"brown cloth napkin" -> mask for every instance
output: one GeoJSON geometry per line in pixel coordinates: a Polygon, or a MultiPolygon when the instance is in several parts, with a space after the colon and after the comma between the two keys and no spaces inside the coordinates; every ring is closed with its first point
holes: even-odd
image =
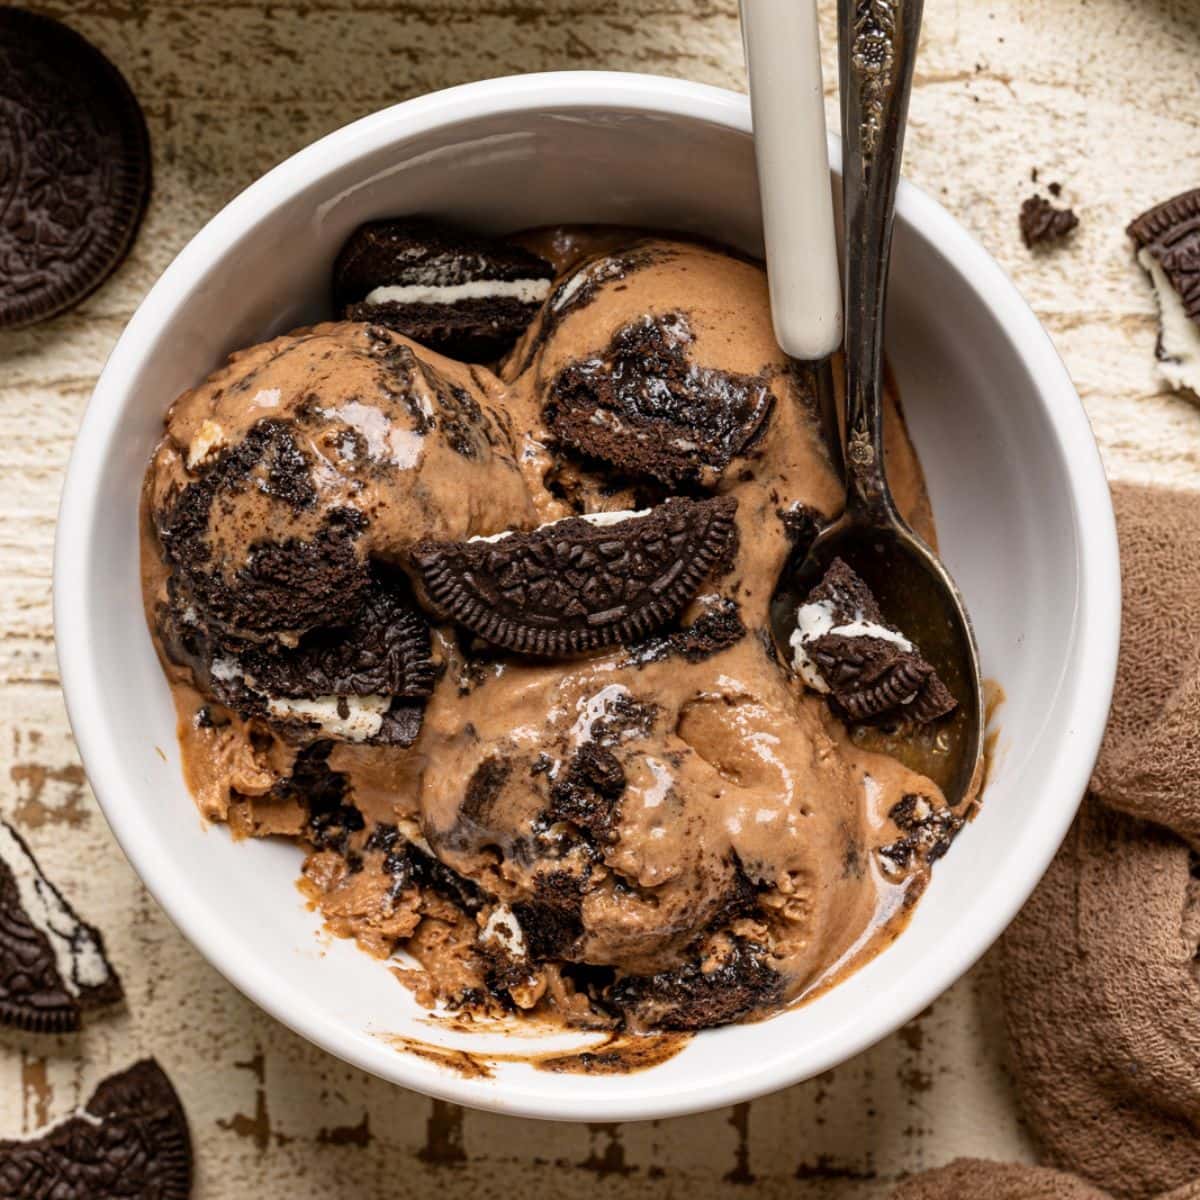
{"type": "Polygon", "coordinates": [[[1080,1200],[1147,1200],[1169,1193],[1171,1200],[1200,1199],[1200,857],[1189,846],[1200,849],[1200,494],[1118,485],[1113,492],[1122,552],[1124,614],[1116,696],[1089,797],[1045,878],[1006,935],[1001,949],[1011,1063],[1025,1112],[1047,1165],[1074,1173],[965,1161],[909,1182],[894,1195],[909,1200],[957,1197],[1080,1200]]]}
{"type": "Polygon", "coordinates": [[[1108,728],[1091,786],[1093,793],[1109,807],[1167,826],[1200,851],[1200,493],[1120,485],[1112,488],[1121,548],[1124,608],[1118,674],[1108,728]]]}
{"type": "MultiPolygon", "coordinates": [[[[890,1200],[1113,1200],[1110,1194],[1072,1175],[1049,1168],[997,1163],[973,1159],[959,1159],[943,1168],[925,1173],[908,1180],[893,1192],[890,1200]]],[[[1200,1184],[1190,1184],[1162,1196],[1158,1200],[1200,1200],[1200,1184]]]]}

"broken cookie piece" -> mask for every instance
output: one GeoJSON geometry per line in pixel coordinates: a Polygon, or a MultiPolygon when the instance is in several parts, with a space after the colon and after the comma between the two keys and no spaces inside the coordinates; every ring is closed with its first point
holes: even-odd
{"type": "Polygon", "coordinates": [[[421,218],[373,221],[358,228],[344,246],[334,267],[334,308],[348,319],[384,325],[438,352],[469,361],[483,362],[495,359],[516,341],[549,294],[554,273],[551,264],[518,246],[478,236],[421,218]]]}
{"type": "Polygon", "coordinates": [[[1134,241],[1139,262],[1149,275],[1155,291],[1160,313],[1160,328],[1156,351],[1159,372],[1172,388],[1200,394],[1200,187],[1172,198],[1142,214],[1128,226],[1127,233],[1134,241]]]}
{"type": "Polygon", "coordinates": [[[543,413],[549,429],[566,447],[632,473],[643,474],[673,487],[685,482],[711,486],[734,456],[744,451],[767,421],[774,399],[768,380],[698,365],[690,357],[695,335],[687,316],[680,311],[646,317],[617,330],[603,355],[572,363],[558,374],[548,391],[543,413]]]}
{"type": "Polygon", "coordinates": [[[859,722],[902,719],[918,723],[932,722],[950,713],[958,703],[910,640],[885,622],[877,602],[865,583],[842,560],[837,558],[797,612],[797,627],[789,640],[794,652],[794,667],[809,688],[830,696],[849,720],[859,722]]]}
{"type": "Polygon", "coordinates": [[[1035,194],[1027,198],[1021,206],[1019,224],[1022,240],[1028,249],[1056,244],[1064,240],[1079,225],[1079,219],[1071,208],[1061,209],[1052,204],[1043,197],[1035,194]]]}
{"type": "Polygon", "coordinates": [[[173,660],[189,668],[199,690],[246,719],[259,717],[289,742],[301,744],[317,739],[409,746],[419,734],[425,701],[432,690],[434,677],[428,625],[403,587],[375,576],[357,603],[347,604],[340,621],[306,632],[294,646],[223,638],[205,627],[195,605],[183,601],[178,588],[169,588],[170,598],[157,615],[163,647],[173,660]]]}
{"type": "Polygon", "coordinates": [[[456,543],[422,542],[413,550],[412,561],[430,607],[488,641],[512,651],[545,656],[567,656],[615,644],[637,642],[677,613],[707,576],[725,560],[735,536],[736,499],[723,497],[704,501],[676,498],[645,512],[599,513],[551,522],[531,532],[504,533],[456,543]]]}
{"type": "Polygon", "coordinates": [[[918,794],[907,794],[889,811],[889,818],[896,826],[902,836],[878,849],[877,856],[882,870],[888,878],[897,879],[921,867],[927,867],[945,854],[965,822],[965,818],[946,808],[937,806],[926,797],[918,794]]]}
{"type": "Polygon", "coordinates": [[[8,824],[0,819],[0,1024],[35,1033],[59,1034],[78,1030],[83,1011],[116,1004],[124,997],[121,982],[107,958],[101,933],[81,919],[55,886],[46,878],[22,837],[8,824]]]}
{"type": "Polygon", "coordinates": [[[704,955],[679,968],[648,976],[628,976],[618,981],[609,991],[608,1000],[636,1028],[651,1028],[690,1032],[735,1022],[751,1011],[769,1008],[782,991],[783,981],[759,945],[721,933],[707,949],[704,955]]]}
{"type": "Polygon", "coordinates": [[[0,1139],[0,1194],[7,1200],[97,1200],[187,1200],[191,1192],[193,1167],[191,1143],[187,1122],[180,1100],[165,1073],[153,1059],[145,1059],[100,1083],[85,1107],[28,1139],[0,1139]]]}

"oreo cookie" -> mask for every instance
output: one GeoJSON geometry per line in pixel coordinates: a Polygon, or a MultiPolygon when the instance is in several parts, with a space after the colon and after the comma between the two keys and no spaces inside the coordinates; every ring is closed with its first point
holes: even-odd
{"type": "Polygon", "coordinates": [[[1128,226],[1127,233],[1134,241],[1140,263],[1150,276],[1157,296],[1161,317],[1160,332],[1156,350],[1162,375],[1174,388],[1186,388],[1200,394],[1200,187],[1181,194],[1143,213],[1128,226]]]}
{"type": "Polygon", "coordinates": [[[460,542],[418,542],[410,558],[426,600],[434,611],[506,650],[535,655],[564,656],[640,640],[680,611],[706,577],[727,558],[735,538],[736,499],[724,497],[700,501],[676,498],[643,513],[596,514],[559,520],[531,532],[514,532],[460,542]]]}
{"type": "Polygon", "coordinates": [[[153,1059],[145,1059],[101,1082],[83,1109],[28,1139],[0,1140],[0,1194],[9,1200],[114,1200],[119,1197],[142,1200],[187,1200],[192,1189],[193,1161],[188,1125],[180,1100],[164,1071],[153,1059]]]}
{"type": "Polygon", "coordinates": [[[361,513],[349,507],[330,508],[311,537],[252,543],[243,563],[231,570],[215,559],[210,536],[214,507],[254,488],[301,516],[314,508],[317,498],[308,461],[287,421],[265,420],[253,427],[240,442],[218,455],[154,517],[163,556],[208,624],[232,635],[268,636],[303,632],[354,606],[369,582],[368,566],[356,543],[367,522],[361,513]]]}
{"type": "Polygon", "coordinates": [[[1026,199],[1022,204],[1019,217],[1019,226],[1023,242],[1028,249],[1052,245],[1063,241],[1079,225],[1079,219],[1071,208],[1058,208],[1043,197],[1035,194],[1026,199]]]}
{"type": "Polygon", "coordinates": [[[767,421],[775,398],[765,377],[740,375],[694,364],[687,355],[695,337],[683,312],[643,318],[619,329],[601,355],[568,365],[551,381],[542,413],[549,430],[563,446],[631,473],[647,475],[672,487],[688,484],[712,485],[734,456],[745,451],[767,421]]]}
{"type": "Polygon", "coordinates": [[[610,749],[589,740],[575,752],[565,773],[551,785],[549,816],[552,821],[568,821],[600,841],[612,841],[627,781],[623,768],[610,749]]]}
{"type": "Polygon", "coordinates": [[[918,867],[930,865],[945,854],[965,822],[965,818],[946,808],[935,807],[929,799],[917,793],[904,796],[889,812],[889,817],[901,832],[901,837],[879,848],[877,855],[881,868],[888,877],[894,879],[902,877],[918,867]]]}
{"type": "Polygon", "coordinates": [[[794,653],[794,667],[809,687],[828,696],[851,722],[871,722],[896,718],[924,724],[948,715],[958,703],[911,641],[885,622],[877,602],[864,582],[841,560],[837,558],[797,612],[797,627],[790,640],[794,653]]]}
{"type": "Polygon", "coordinates": [[[747,635],[747,631],[741,619],[737,603],[731,599],[723,597],[704,597],[705,609],[691,624],[670,633],[660,634],[630,648],[629,659],[638,668],[673,657],[679,657],[690,663],[697,663],[713,657],[734,645],[747,635]]]}
{"type": "Polygon", "coordinates": [[[122,983],[107,958],[101,932],[81,919],[56,887],[45,876],[25,842],[11,825],[0,819],[0,1024],[33,1033],[62,1034],[79,1029],[83,1012],[118,1003],[123,997],[122,983]]]}
{"type": "Polygon", "coordinates": [[[425,701],[435,684],[428,624],[398,585],[376,578],[343,621],[308,631],[293,647],[274,642],[242,642],[215,635],[205,627],[194,606],[173,588],[170,602],[159,615],[160,634],[169,657],[190,668],[199,689],[245,718],[257,717],[276,728],[287,740],[301,743],[321,739],[409,746],[419,734],[425,701]]]}
{"type": "Polygon", "coordinates": [[[384,325],[436,351],[466,361],[491,361],[513,345],[549,294],[554,274],[551,264],[516,245],[482,237],[421,218],[377,220],[359,227],[345,243],[334,265],[333,292],[335,310],[347,319],[384,325]]]}
{"type": "Polygon", "coordinates": [[[717,952],[692,961],[682,967],[648,976],[628,976],[617,981],[609,990],[605,999],[639,1027],[673,1031],[694,1031],[735,1022],[756,1011],[762,1011],[778,1003],[783,995],[783,979],[770,963],[765,949],[744,939],[733,938],[717,952]]]}
{"type": "Polygon", "coordinates": [[[24,326],[57,315],[89,295],[122,262],[132,244],[148,200],[151,183],[150,146],[144,117],[127,83],[113,64],[79,34],[53,19],[9,6],[0,8],[0,234],[0,328],[24,326]]]}

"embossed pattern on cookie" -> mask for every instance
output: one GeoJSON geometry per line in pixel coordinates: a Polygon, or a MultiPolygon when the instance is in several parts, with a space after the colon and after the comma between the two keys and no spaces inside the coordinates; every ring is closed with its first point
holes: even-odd
{"type": "Polygon", "coordinates": [[[560,520],[528,533],[516,532],[456,543],[423,542],[414,549],[412,560],[429,603],[435,610],[488,641],[517,652],[548,656],[564,656],[641,639],[673,616],[694,594],[699,585],[727,556],[735,535],[735,499],[724,497],[701,501],[676,498],[642,514],[620,514],[613,524],[606,514],[560,520]]]}
{"type": "Polygon", "coordinates": [[[27,1139],[0,1140],[0,1194],[8,1200],[115,1200],[118,1196],[146,1200],[187,1200],[191,1192],[193,1165],[191,1142],[186,1117],[176,1091],[156,1060],[145,1059],[101,1082],[84,1108],[27,1139]]]}
{"type": "Polygon", "coordinates": [[[56,315],[86,297],[120,264],[131,246],[149,197],[151,178],[150,146],[145,121],[133,93],[115,66],[79,34],[54,19],[10,7],[0,7],[0,328],[24,326],[56,315]]]}

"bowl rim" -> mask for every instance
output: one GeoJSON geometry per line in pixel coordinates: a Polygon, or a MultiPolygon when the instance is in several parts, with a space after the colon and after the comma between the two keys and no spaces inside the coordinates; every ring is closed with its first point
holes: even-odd
{"type": "Polygon", "coordinates": [[[644,1120],[703,1111],[763,1095],[827,1070],[874,1044],[922,1010],[967,971],[1002,933],[1043,875],[1073,819],[1100,746],[1115,677],[1120,621],[1120,586],[1115,522],[1104,469],[1082,403],[1049,337],[998,263],[939,203],[907,181],[900,184],[897,214],[952,261],[1014,345],[1038,388],[1047,417],[1061,448],[1080,546],[1076,644],[1074,670],[1065,674],[1060,702],[1069,707],[1071,741],[1044,778],[1045,795],[1060,798],[1022,832],[1017,866],[986,887],[988,920],[967,939],[941,944],[925,965],[921,983],[895,1008],[870,1012],[850,1030],[712,1080],[709,1076],[656,1091],[649,1086],[635,1100],[580,1088],[572,1101],[507,1081],[464,1079],[380,1043],[373,1048],[331,1016],[291,1009],[248,951],[232,944],[178,893],[171,870],[155,853],[129,798],[129,778],[105,730],[105,682],[98,676],[88,630],[87,555],[73,552],[86,543],[119,420],[118,393],[207,265],[312,178],[389,144],[480,116],[578,108],[683,117],[750,135],[751,119],[746,95],[680,79],[623,72],[583,71],[504,77],[445,89],[380,110],[322,137],[266,173],[212,217],[173,260],[140,304],[112,351],[91,395],[70,456],[59,508],[54,556],[53,605],[58,665],[71,727],[99,804],[129,863],[178,929],[230,983],[280,1022],[327,1052],[372,1074],[442,1100],[511,1115],[563,1120],[644,1120]]]}

